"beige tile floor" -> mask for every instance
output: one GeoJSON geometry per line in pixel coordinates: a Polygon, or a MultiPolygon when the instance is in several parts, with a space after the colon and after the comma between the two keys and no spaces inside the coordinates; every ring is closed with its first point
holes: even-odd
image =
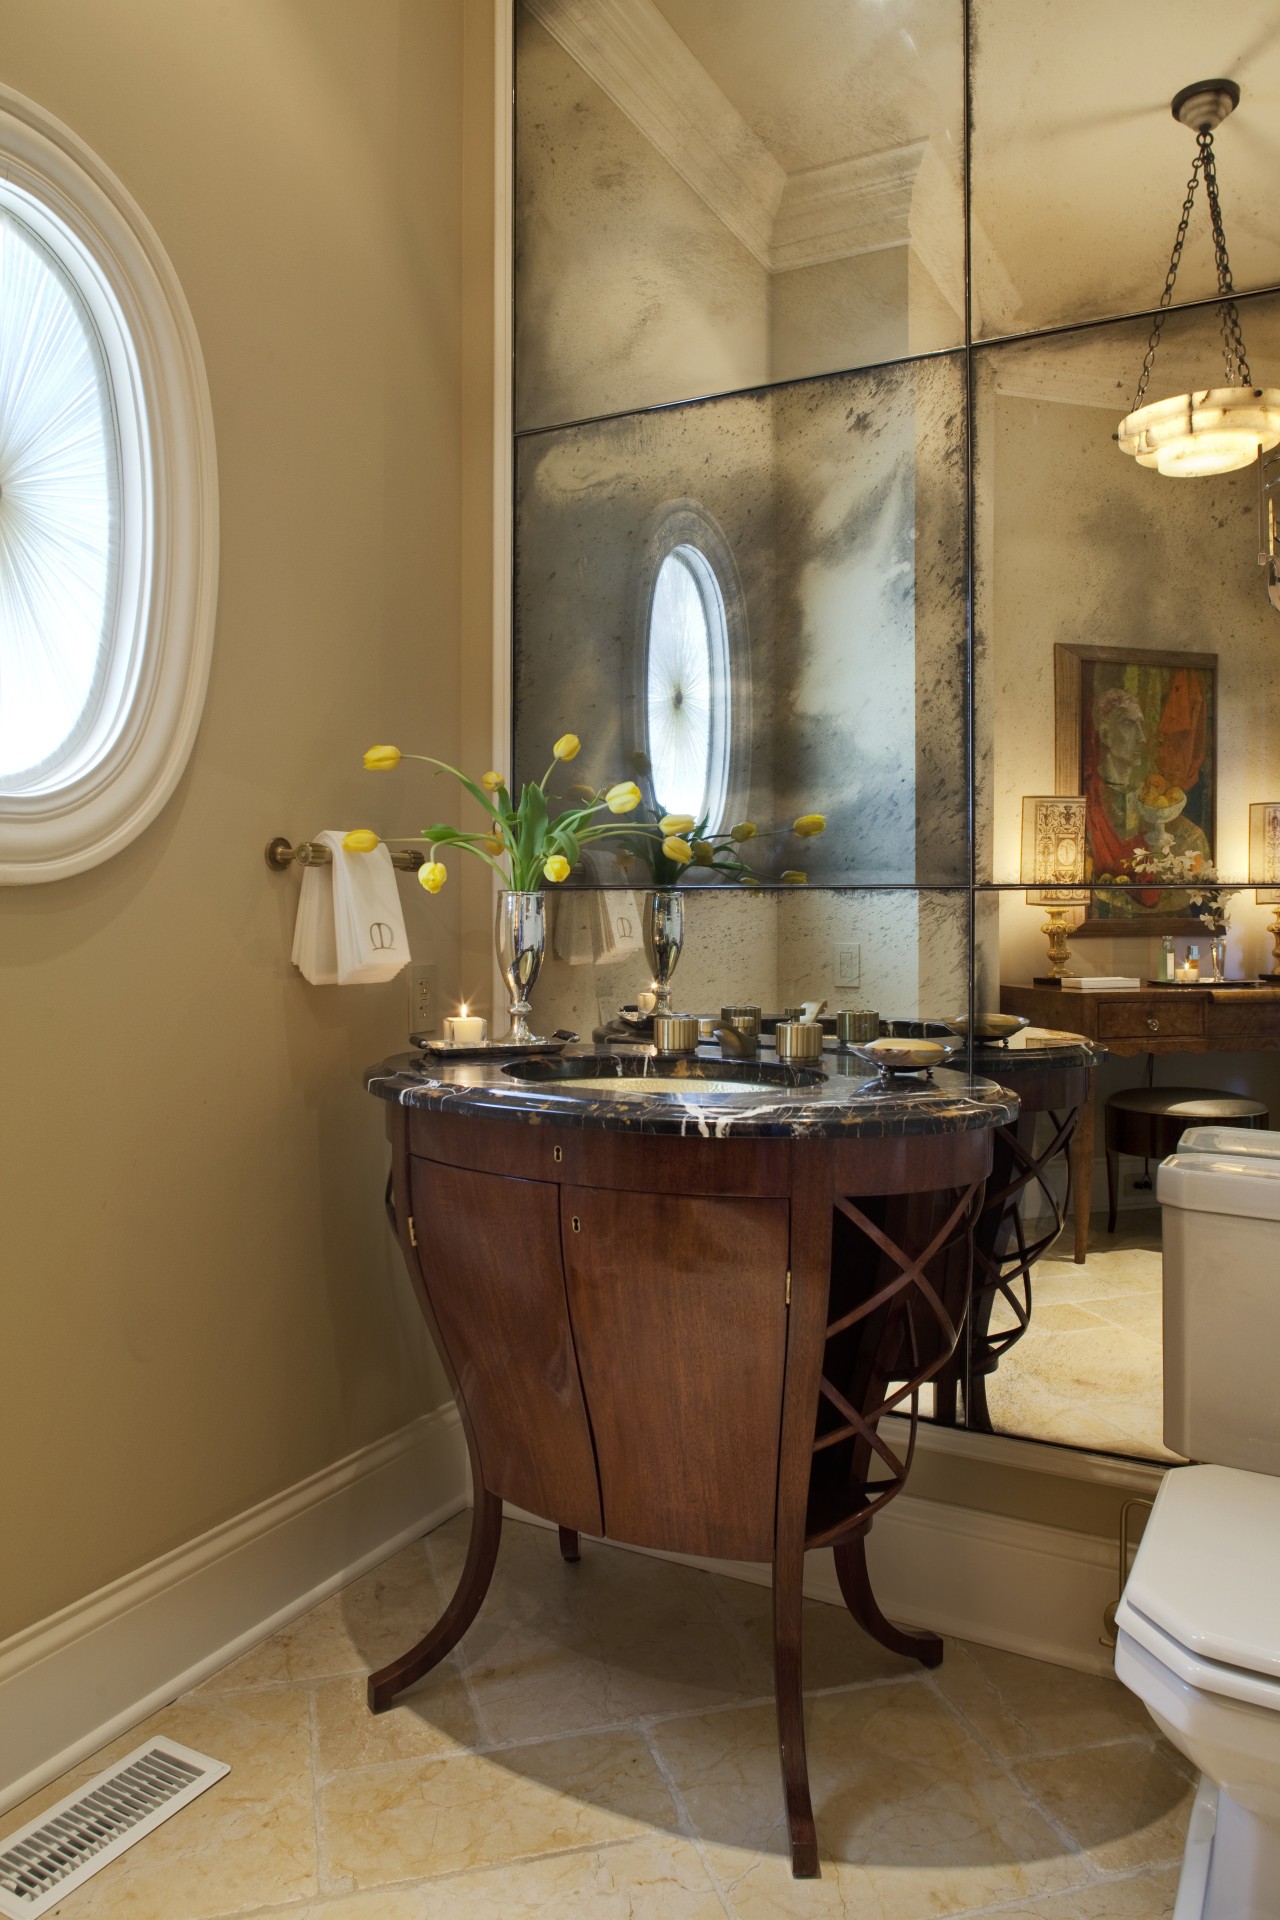
{"type": "MultiPolygon", "coordinates": [[[[988,1381],[988,1405],[995,1431],[1161,1461],[1178,1458],[1163,1446],[1162,1279],[1159,1211],[1143,1209],[1119,1216],[1116,1234],[1107,1234],[1104,1215],[1093,1216],[1087,1261],[1074,1264],[1070,1227],[1034,1269],[1032,1323],[988,1381]]],[[[993,1316],[993,1328],[1014,1323],[1001,1302],[993,1316]]]]}
{"type": "Polygon", "coordinates": [[[462,1515],[318,1607],[0,1822],[0,1839],[148,1733],[164,1733],[232,1763],[229,1776],[60,1905],[60,1920],[270,1920],[733,1920],[926,1920],[993,1912],[1012,1920],[1152,1920],[1171,1914],[1192,1781],[1118,1683],[955,1642],[933,1676],[873,1645],[839,1609],[811,1602],[806,1619],[807,1728],[823,1878],[794,1883],[787,1866],[770,1683],[768,1591],[585,1541],[580,1565],[563,1565],[554,1533],[508,1522],[492,1592],[458,1653],[383,1717],[365,1712],[363,1674],[414,1640],[439,1612],[460,1566],[469,1521],[462,1515]]]}

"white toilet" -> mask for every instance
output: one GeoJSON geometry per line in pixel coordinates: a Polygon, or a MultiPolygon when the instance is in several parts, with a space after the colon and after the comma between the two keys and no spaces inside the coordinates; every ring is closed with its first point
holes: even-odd
{"type": "Polygon", "coordinates": [[[1117,1611],[1116,1675],[1141,1698],[1166,1737],[1201,1770],[1174,1920],[1280,1920],[1280,1133],[1205,1127],[1190,1130],[1158,1171],[1157,1192],[1163,1209],[1165,1443],[1197,1464],[1169,1471],[1162,1484],[1117,1611]]]}

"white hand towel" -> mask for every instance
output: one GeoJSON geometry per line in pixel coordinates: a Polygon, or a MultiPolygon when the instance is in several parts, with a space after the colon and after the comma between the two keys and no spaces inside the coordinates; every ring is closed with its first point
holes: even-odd
{"type": "Polygon", "coordinates": [[[317,838],[331,849],[332,865],[305,868],[293,948],[293,960],[312,984],[372,984],[391,979],[407,964],[410,956],[395,874],[387,848],[380,844],[371,854],[350,854],[342,848],[342,830],[327,830],[317,838]]]}

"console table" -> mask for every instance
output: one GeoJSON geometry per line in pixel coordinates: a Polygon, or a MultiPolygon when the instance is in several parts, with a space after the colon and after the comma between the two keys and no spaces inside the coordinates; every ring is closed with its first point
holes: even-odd
{"type": "MultiPolygon", "coordinates": [[[[1097,992],[1014,984],[1001,986],[1000,1011],[1027,1017],[1035,1026],[1080,1034],[1117,1056],[1280,1050],[1280,987],[1238,984],[1157,987],[1097,992]]],[[[1075,1191],[1075,1259],[1084,1260],[1092,1198],[1094,1102],[1081,1115],[1070,1157],[1075,1191]]]]}

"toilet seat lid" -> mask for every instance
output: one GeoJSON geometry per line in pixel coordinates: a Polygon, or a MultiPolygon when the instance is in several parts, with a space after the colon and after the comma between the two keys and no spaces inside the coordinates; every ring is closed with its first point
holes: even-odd
{"type": "Polygon", "coordinates": [[[1164,1478],[1124,1591],[1128,1604],[1198,1659],[1280,1678],[1280,1478],[1211,1465],[1174,1468],[1164,1478]]]}

